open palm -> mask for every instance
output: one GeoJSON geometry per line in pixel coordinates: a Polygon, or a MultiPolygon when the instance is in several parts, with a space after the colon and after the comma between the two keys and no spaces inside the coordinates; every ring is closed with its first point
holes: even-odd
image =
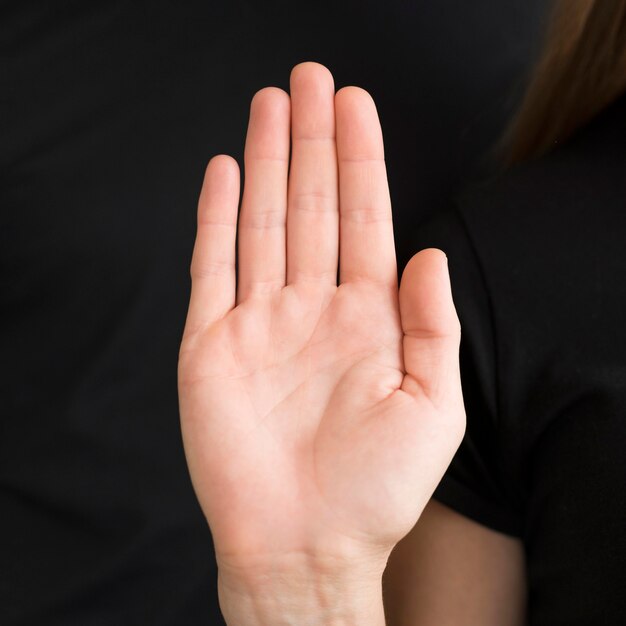
{"type": "Polygon", "coordinates": [[[367,92],[352,86],[335,93],[331,72],[317,63],[302,63],[292,70],[290,95],[277,88],[264,88],[253,97],[245,151],[245,188],[238,222],[239,172],[235,160],[221,154],[209,162],[199,203],[197,236],[192,263],[192,293],[179,362],[179,395],[184,445],[194,487],[213,534],[218,560],[241,567],[285,554],[320,554],[340,558],[373,552],[387,553],[414,525],[461,440],[465,421],[458,366],[459,326],[451,295],[445,254],[435,248],[419,252],[408,264],[398,291],[391,207],[384,160],[382,135],[374,103],[367,92]],[[238,268],[234,267],[238,231],[238,268]]]}

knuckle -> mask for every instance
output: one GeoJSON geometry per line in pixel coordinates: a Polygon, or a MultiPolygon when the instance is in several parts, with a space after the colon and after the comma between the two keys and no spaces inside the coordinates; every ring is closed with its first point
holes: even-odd
{"type": "Polygon", "coordinates": [[[205,260],[203,261],[192,261],[190,268],[190,274],[193,279],[199,279],[216,276],[223,276],[231,274],[234,270],[232,263],[223,261],[218,261],[214,260],[210,261],[205,260]]]}
{"type": "Polygon", "coordinates": [[[263,230],[285,226],[286,218],[284,211],[272,208],[267,208],[263,209],[257,208],[252,211],[242,212],[240,227],[246,229],[263,230]]]}
{"type": "Polygon", "coordinates": [[[390,212],[386,209],[374,206],[365,205],[361,207],[346,208],[342,208],[341,215],[342,219],[352,222],[364,224],[384,222],[391,222],[392,218],[390,212]]]}
{"type": "Polygon", "coordinates": [[[319,213],[336,212],[337,208],[337,196],[318,191],[312,191],[310,192],[303,192],[294,194],[291,199],[290,204],[290,208],[298,212],[308,212],[319,213]]]}

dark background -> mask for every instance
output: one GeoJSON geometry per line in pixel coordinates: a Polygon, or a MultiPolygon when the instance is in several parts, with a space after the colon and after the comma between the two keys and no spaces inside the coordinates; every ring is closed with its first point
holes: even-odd
{"type": "Polygon", "coordinates": [[[399,251],[405,253],[406,232],[453,195],[467,178],[489,169],[480,156],[497,136],[523,88],[526,68],[540,41],[538,24],[547,3],[536,0],[499,2],[447,0],[333,2],[232,0],[228,2],[129,2],[96,0],[92,2],[0,3],[3,67],[2,172],[14,170],[26,158],[42,154],[53,145],[66,150],[81,139],[94,141],[93,150],[83,143],[82,159],[97,159],[111,167],[107,185],[142,186],[136,171],[153,176],[170,170],[169,181],[178,176],[181,168],[194,182],[184,187],[185,199],[198,193],[203,165],[217,152],[230,153],[241,162],[250,99],[255,91],[270,84],[288,89],[289,69],[302,60],[315,60],[327,65],[334,75],[337,88],[353,83],[369,90],[376,100],[384,132],[399,251]],[[99,145],[92,133],[106,133],[99,145]]]}
{"type": "Polygon", "coordinates": [[[476,0],[308,2],[256,1],[132,2],[92,0],[85,2],[0,2],[0,11],[0,387],[0,622],[4,625],[195,624],[218,623],[211,539],[190,487],[179,435],[176,388],[176,357],[188,299],[188,268],[195,230],[196,202],[205,165],[213,154],[230,153],[241,162],[250,100],[255,91],[270,84],[287,89],[290,68],[299,61],[316,60],[330,67],[338,88],[352,83],[369,90],[377,103],[384,133],[400,270],[413,253],[409,240],[421,219],[446,205],[467,181],[491,171],[483,155],[497,136],[523,88],[525,72],[539,42],[539,25],[546,3],[476,0]]]}

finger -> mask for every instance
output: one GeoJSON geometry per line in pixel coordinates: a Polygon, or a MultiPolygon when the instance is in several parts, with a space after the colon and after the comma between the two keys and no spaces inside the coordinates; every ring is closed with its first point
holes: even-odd
{"type": "Polygon", "coordinates": [[[446,255],[438,248],[427,248],[412,257],[402,275],[399,297],[401,319],[404,336],[403,341],[404,364],[407,375],[401,388],[412,395],[423,393],[437,406],[450,406],[450,402],[460,402],[460,377],[459,362],[460,326],[452,296],[446,255]]]}
{"type": "Polygon", "coordinates": [[[335,98],[339,179],[340,225],[340,282],[368,281],[387,286],[397,286],[397,272],[390,198],[386,172],[382,132],[374,102],[368,92],[356,87],[346,87],[338,91],[335,98]]]}
{"type": "Polygon", "coordinates": [[[269,87],[258,91],[252,99],[244,154],[245,180],[239,224],[238,259],[238,284],[237,301],[241,302],[255,293],[267,293],[284,287],[286,275],[286,234],[285,230],[287,199],[287,184],[289,153],[290,101],[288,94],[281,89],[269,87]]]}
{"type": "Polygon", "coordinates": [[[240,181],[238,164],[231,156],[219,155],[212,158],[207,167],[198,203],[197,222],[197,233],[193,251],[190,271],[192,280],[192,286],[185,330],[185,334],[192,333],[224,316],[235,304],[236,277],[235,264],[236,231],[240,181]]]}
{"type": "Polygon", "coordinates": [[[289,178],[287,226],[287,284],[302,280],[314,280],[336,285],[337,281],[339,218],[338,213],[337,164],[335,139],[334,82],[329,69],[317,63],[308,62],[297,65],[292,71],[290,81],[292,113],[291,118],[292,151],[289,178]]]}

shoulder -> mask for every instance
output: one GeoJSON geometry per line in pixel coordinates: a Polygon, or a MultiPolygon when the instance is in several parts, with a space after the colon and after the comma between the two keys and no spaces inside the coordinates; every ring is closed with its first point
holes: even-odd
{"type": "Polygon", "coordinates": [[[598,273],[609,272],[624,263],[623,240],[626,233],[626,98],[622,97],[564,144],[541,158],[515,167],[505,173],[469,187],[457,198],[454,220],[462,223],[484,277],[486,289],[506,308],[507,303],[520,314],[525,307],[529,316],[538,313],[537,304],[542,303],[542,309],[566,314],[569,307],[577,305],[577,298],[586,298],[591,290],[602,288],[598,283],[598,273]]]}
{"type": "Polygon", "coordinates": [[[528,264],[531,256],[548,261],[557,250],[572,251],[584,244],[591,232],[600,236],[610,223],[626,215],[626,96],[622,96],[570,139],[541,158],[514,167],[505,173],[467,187],[456,201],[459,215],[482,254],[486,263],[490,260],[509,270],[519,270],[518,263],[528,264]]]}
{"type": "Polygon", "coordinates": [[[453,246],[458,238],[468,237],[486,264],[493,256],[493,262],[500,266],[504,263],[508,270],[515,269],[515,257],[520,254],[525,262],[531,252],[533,256],[548,254],[556,248],[575,246],[593,230],[599,231],[623,222],[620,218],[626,215],[626,92],[605,109],[567,141],[539,159],[518,165],[503,173],[467,186],[454,200],[449,208],[428,217],[421,224],[414,238],[418,244],[423,237],[440,240],[453,246]]]}
{"type": "Polygon", "coordinates": [[[515,412],[522,409],[524,398],[541,396],[533,386],[537,380],[548,387],[540,392],[550,395],[549,386],[574,375],[582,353],[591,358],[605,346],[626,342],[626,330],[616,317],[626,304],[626,103],[623,97],[568,141],[540,159],[513,168],[506,173],[467,188],[449,208],[428,218],[418,228],[414,238],[416,250],[426,246],[438,246],[448,255],[453,296],[461,324],[466,371],[473,377],[471,386],[483,385],[489,408],[480,411],[504,427],[523,423],[515,412]]]}

